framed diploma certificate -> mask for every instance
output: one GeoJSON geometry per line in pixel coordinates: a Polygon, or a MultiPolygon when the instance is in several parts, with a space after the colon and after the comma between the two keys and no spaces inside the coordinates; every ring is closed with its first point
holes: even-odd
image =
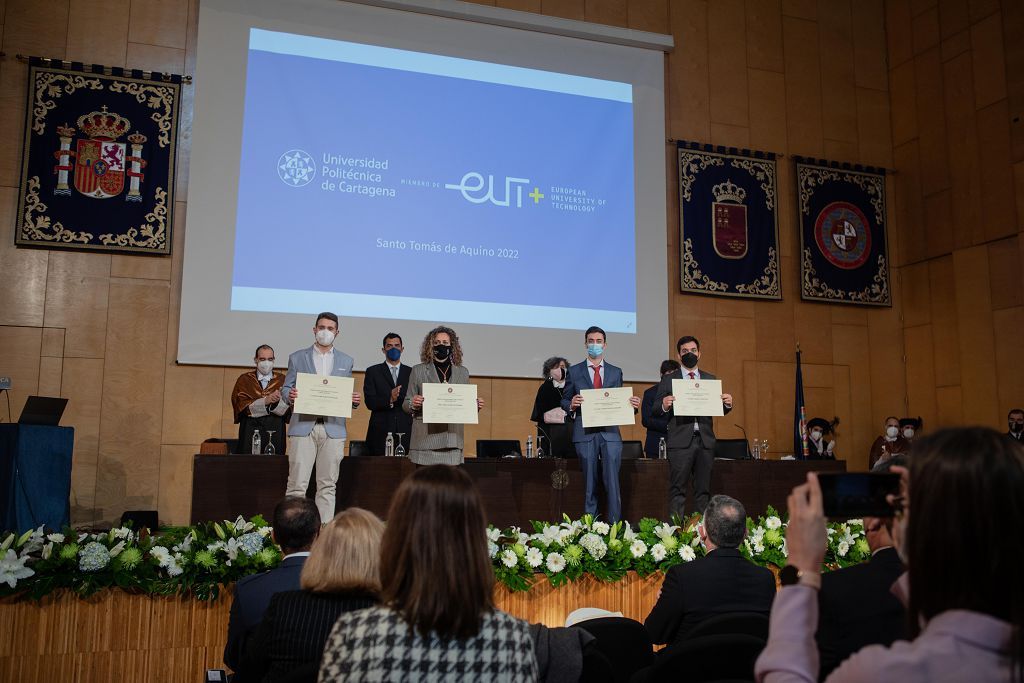
{"type": "Polygon", "coordinates": [[[631,387],[620,387],[618,388],[584,389],[578,392],[583,399],[580,411],[584,428],[635,424],[635,412],[629,401],[633,394],[631,387]]]}
{"type": "Polygon", "coordinates": [[[352,396],[354,389],[354,381],[352,377],[325,376],[309,373],[296,373],[296,388],[298,395],[294,404],[294,411],[302,414],[347,418],[352,416],[352,396]]]}
{"type": "Polygon", "coordinates": [[[724,409],[722,398],[722,384],[720,380],[694,379],[672,379],[672,392],[675,398],[673,409],[674,415],[696,416],[724,416],[724,409]]]}
{"type": "Polygon", "coordinates": [[[424,399],[422,409],[422,419],[423,423],[478,424],[477,393],[477,386],[471,384],[425,383],[421,386],[424,399]]]}

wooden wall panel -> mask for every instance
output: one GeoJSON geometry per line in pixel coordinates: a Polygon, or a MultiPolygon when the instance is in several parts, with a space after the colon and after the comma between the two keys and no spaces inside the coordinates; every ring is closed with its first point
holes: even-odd
{"type": "Polygon", "coordinates": [[[74,425],[75,432],[71,490],[71,520],[86,522],[96,520],[94,515],[99,444],[101,403],[104,361],[100,359],[64,358],[63,368],[62,396],[69,399],[62,424],[74,425]]]}
{"type": "Polygon", "coordinates": [[[109,278],[111,256],[104,254],[96,254],[54,251],[49,254],[47,273],[44,324],[49,327],[60,327],[66,329],[65,344],[65,355],[69,357],[104,358],[107,333],[109,278]]]}
{"type": "Polygon", "coordinates": [[[821,72],[817,23],[785,15],[783,19],[783,28],[785,55],[788,138],[789,149],[796,153],[811,156],[821,156],[824,150],[822,112],[821,72]]]}
{"type": "Polygon", "coordinates": [[[743,0],[717,0],[708,5],[708,34],[713,38],[709,42],[709,79],[714,86],[710,94],[710,116],[712,123],[744,127],[749,126],[748,105],[745,19],[743,0]]]}
{"type": "MultiPolygon", "coordinates": [[[[827,140],[857,143],[857,109],[849,103],[856,103],[853,27],[849,0],[832,0],[818,4],[819,50],[821,64],[823,135],[827,140]]],[[[853,154],[842,159],[856,158],[853,154]]]]}
{"type": "MultiPolygon", "coordinates": [[[[14,225],[17,201],[17,190],[11,187],[0,187],[0,325],[42,326],[43,322],[48,251],[18,249],[14,247],[14,225]]],[[[0,67],[0,80],[2,80],[2,67],[0,67]]]]}
{"type": "Polygon", "coordinates": [[[963,400],[963,417],[970,424],[999,424],[996,420],[999,413],[996,394],[992,388],[997,386],[994,333],[990,297],[987,250],[983,245],[955,252],[953,258],[953,268],[957,292],[957,313],[960,319],[959,348],[962,360],[961,381],[963,400]]]}
{"type": "MultiPolygon", "coordinates": [[[[40,328],[32,327],[0,326],[0,349],[4,349],[2,361],[4,369],[0,373],[11,378],[12,386],[8,394],[12,420],[17,421],[27,397],[37,393],[39,382],[40,353],[42,333],[40,328]]],[[[6,398],[0,405],[0,410],[7,411],[6,398]]]]}
{"type": "MultiPolygon", "coordinates": [[[[749,67],[781,73],[785,71],[784,63],[781,6],[779,0],[745,0],[745,22],[747,63],[749,67]]],[[[751,123],[753,126],[753,120],[757,117],[752,117],[751,123]]]]}
{"type": "Polygon", "coordinates": [[[930,316],[935,354],[936,387],[958,386],[961,382],[961,363],[958,301],[964,294],[959,292],[955,278],[953,257],[943,257],[927,262],[929,283],[928,290],[930,301],[930,316]]]}
{"type": "Polygon", "coordinates": [[[975,105],[979,110],[1005,98],[1007,93],[1001,14],[996,12],[973,24],[970,29],[974,71],[974,87],[975,105]]]}
{"type": "Polygon", "coordinates": [[[127,35],[130,11],[130,0],[70,0],[69,12],[66,59],[121,67],[125,66],[127,35]]]}

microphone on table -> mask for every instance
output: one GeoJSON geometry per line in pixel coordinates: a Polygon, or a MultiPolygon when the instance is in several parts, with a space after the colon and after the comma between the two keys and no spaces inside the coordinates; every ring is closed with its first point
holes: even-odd
{"type": "Polygon", "coordinates": [[[748,459],[751,459],[751,455],[749,441],[747,435],[743,426],[737,423],[733,424],[740,429],[743,434],[745,442],[746,450],[746,455],[748,459]]]}

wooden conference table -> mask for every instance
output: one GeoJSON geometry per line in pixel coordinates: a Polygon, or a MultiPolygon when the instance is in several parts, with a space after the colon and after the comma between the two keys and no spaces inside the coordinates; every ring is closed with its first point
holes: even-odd
{"type": "MultiPolygon", "coordinates": [[[[480,488],[490,523],[502,528],[514,525],[530,529],[530,521],[560,522],[564,513],[575,519],[583,513],[584,483],[577,459],[501,459],[467,458],[464,467],[480,488]]],[[[261,513],[270,522],[274,506],[282,498],[286,483],[288,465],[286,456],[222,455],[198,455],[194,456],[191,523],[248,517],[261,513]]],[[[725,493],[743,502],[749,516],[757,517],[770,505],[784,512],[786,497],[794,486],[804,481],[808,471],[844,472],[847,464],[838,461],[716,460],[712,472],[711,493],[725,493]]],[[[357,505],[385,518],[390,499],[401,480],[414,470],[414,464],[405,458],[349,456],[342,461],[337,491],[337,510],[357,505]]],[[[667,521],[668,461],[639,459],[622,461],[620,476],[623,516],[634,523],[647,516],[667,521]]],[[[599,510],[604,510],[604,496],[599,492],[599,510]]],[[[692,505],[692,496],[687,496],[688,513],[692,505]]]]}

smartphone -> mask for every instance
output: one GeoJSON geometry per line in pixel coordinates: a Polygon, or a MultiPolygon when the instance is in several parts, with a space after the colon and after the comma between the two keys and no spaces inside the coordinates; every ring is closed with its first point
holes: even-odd
{"type": "Polygon", "coordinates": [[[868,472],[846,473],[825,473],[819,472],[817,476],[822,490],[824,513],[827,518],[892,517],[895,509],[886,501],[889,494],[895,495],[899,493],[900,477],[898,473],[872,473],[868,472]]]}

